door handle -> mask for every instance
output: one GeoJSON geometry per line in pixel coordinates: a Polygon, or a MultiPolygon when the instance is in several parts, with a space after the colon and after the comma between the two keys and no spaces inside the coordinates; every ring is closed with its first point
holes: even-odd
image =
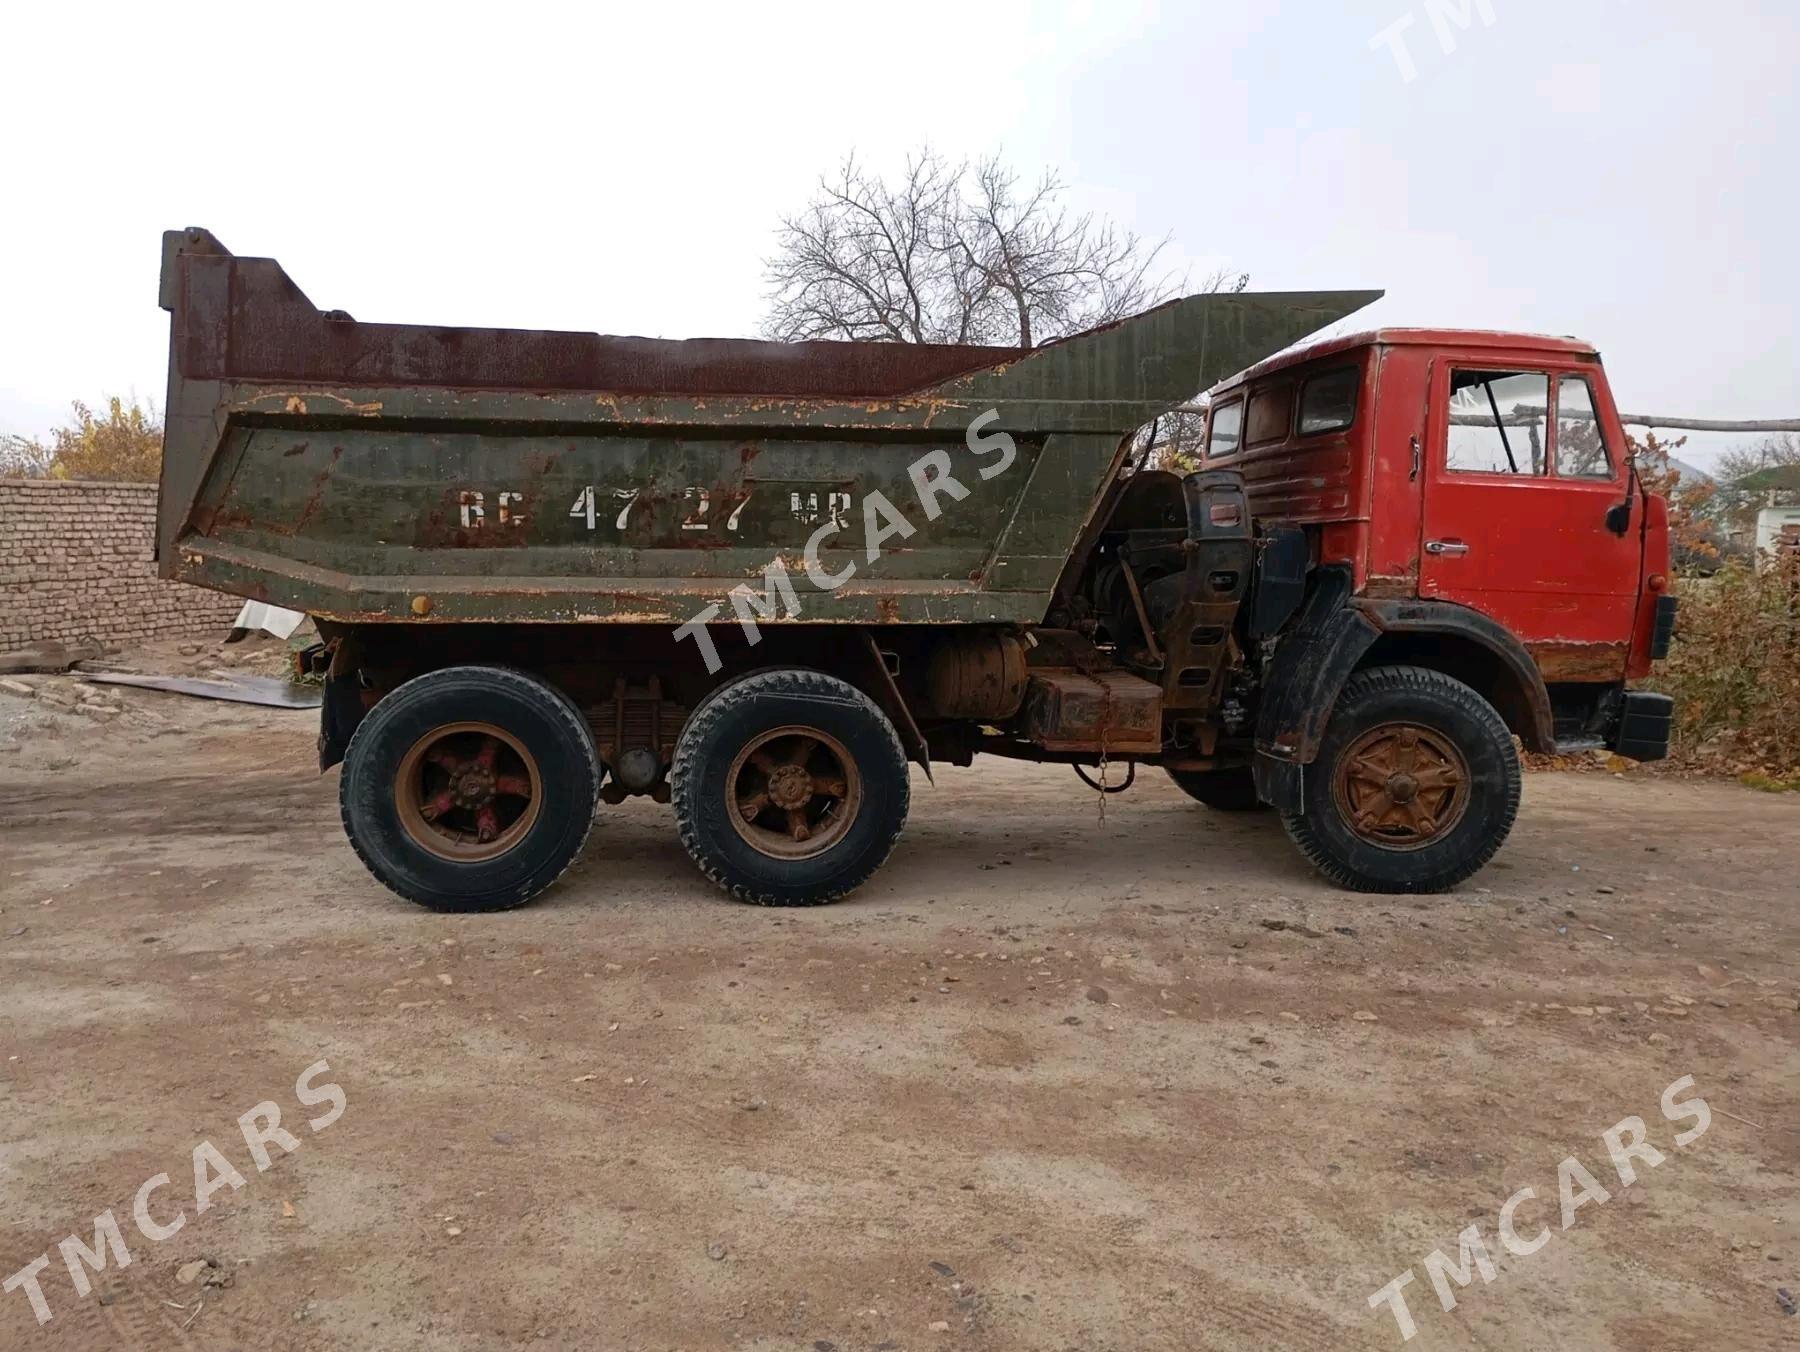
{"type": "Polygon", "coordinates": [[[1462,541],[1452,540],[1427,540],[1424,546],[1427,553],[1439,556],[1458,556],[1467,555],[1470,551],[1470,546],[1462,541]]]}

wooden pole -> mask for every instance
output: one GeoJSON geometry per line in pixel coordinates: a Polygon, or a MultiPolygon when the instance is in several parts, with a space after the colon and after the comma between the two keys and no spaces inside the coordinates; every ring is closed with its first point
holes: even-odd
{"type": "MultiPolygon", "coordinates": [[[[1704,419],[1674,416],[1621,413],[1619,417],[1621,424],[1672,430],[1723,432],[1800,432],[1800,418],[1750,420],[1704,419]]],[[[1521,425],[1543,416],[1544,409],[1518,405],[1505,420],[1508,425],[1521,425]]],[[[1454,418],[1460,425],[1492,425],[1492,418],[1475,415],[1454,418]]],[[[1200,414],[1207,410],[1203,404],[1184,404],[1175,407],[1174,412],[1200,414]]],[[[1563,416],[1572,420],[1586,415],[1570,413],[1563,416]]]]}

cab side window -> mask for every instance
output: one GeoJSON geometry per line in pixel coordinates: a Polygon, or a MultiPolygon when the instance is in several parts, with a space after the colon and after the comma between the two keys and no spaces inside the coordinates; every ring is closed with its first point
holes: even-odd
{"type": "Polygon", "coordinates": [[[1556,476],[1610,480],[1613,476],[1613,464],[1595,408],[1591,387],[1586,377],[1565,375],[1558,378],[1556,425],[1555,468],[1556,476]]]}
{"type": "Polygon", "coordinates": [[[1542,476],[1548,472],[1547,433],[1549,378],[1545,373],[1452,369],[1450,383],[1446,468],[1452,472],[1542,476]]]}
{"type": "Polygon", "coordinates": [[[1210,416],[1207,454],[1208,458],[1229,456],[1236,453],[1241,447],[1244,410],[1242,399],[1227,403],[1215,405],[1210,416]]]}

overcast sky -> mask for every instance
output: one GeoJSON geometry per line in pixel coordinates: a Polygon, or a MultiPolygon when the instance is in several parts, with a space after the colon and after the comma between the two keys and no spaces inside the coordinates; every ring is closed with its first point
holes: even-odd
{"type": "MultiPolygon", "coordinates": [[[[162,400],[167,328],[155,301],[160,231],[204,224],[237,253],[276,256],[315,303],[369,320],[581,329],[671,337],[754,334],[762,314],[761,265],[779,215],[803,204],[816,177],[849,150],[887,166],[924,141],[955,157],[1001,148],[1021,171],[1059,170],[1077,203],[1172,244],[1169,263],[1198,277],[1222,265],[1251,272],[1253,289],[1385,287],[1388,297],[1362,319],[1575,333],[1599,344],[1626,410],[1714,417],[1800,417],[1793,307],[1800,298],[1800,6],[1739,0],[1374,0],[1206,3],[777,5],[304,4],[197,7],[143,2],[124,7],[18,4],[1,16],[0,432],[44,432],[74,399],[130,390],[162,400]]],[[[1694,438],[1685,456],[1703,465],[1735,438],[1694,438]]]]}

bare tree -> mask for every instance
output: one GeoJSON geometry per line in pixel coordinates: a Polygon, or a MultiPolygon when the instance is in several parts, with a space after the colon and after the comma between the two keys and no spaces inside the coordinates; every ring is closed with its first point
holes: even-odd
{"type": "Polygon", "coordinates": [[[1719,459],[1714,476],[1717,481],[1719,512],[1736,536],[1751,533],[1760,508],[1800,500],[1800,437],[1789,431],[1769,435],[1752,444],[1726,451],[1719,459]]]}
{"type": "Polygon", "coordinates": [[[1718,466],[1718,478],[1727,482],[1754,480],[1758,474],[1800,465],[1800,437],[1789,431],[1767,436],[1752,445],[1732,449],[1721,455],[1718,466]]]}
{"type": "Polygon", "coordinates": [[[1175,280],[1156,266],[1164,243],[1147,244],[1136,235],[1063,205],[1065,185],[1051,172],[1027,188],[996,154],[971,165],[949,162],[928,148],[911,157],[893,184],[849,156],[833,175],[823,178],[806,209],[781,221],[775,254],[766,261],[767,336],[787,340],[830,338],[1032,346],[1148,308],[1172,294],[1175,280]]]}

